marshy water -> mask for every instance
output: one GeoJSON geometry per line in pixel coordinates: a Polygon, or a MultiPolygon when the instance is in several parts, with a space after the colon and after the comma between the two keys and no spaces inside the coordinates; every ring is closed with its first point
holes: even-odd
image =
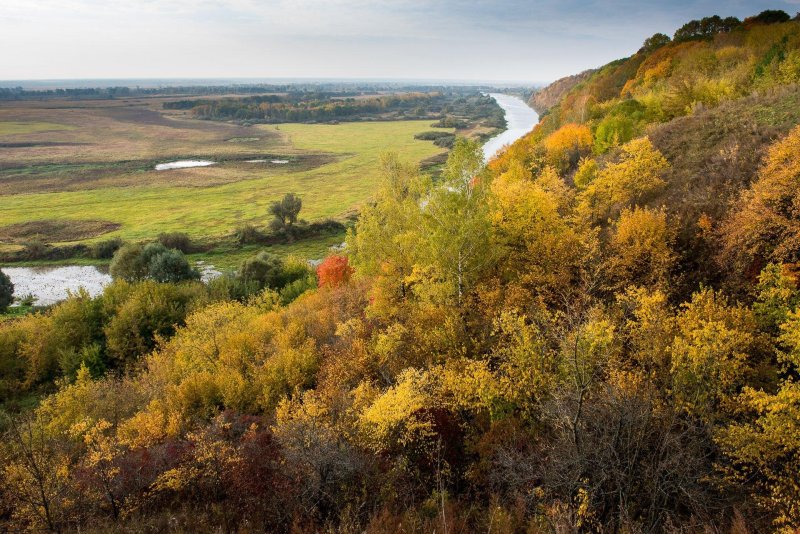
{"type": "Polygon", "coordinates": [[[488,94],[493,98],[504,111],[507,124],[507,129],[502,133],[486,142],[483,147],[484,157],[487,161],[496,155],[504,146],[512,143],[518,139],[529,133],[538,122],[539,118],[538,114],[531,108],[519,97],[497,93],[488,94]]]}
{"type": "MultiPolygon", "coordinates": [[[[38,306],[45,306],[53,304],[65,299],[72,293],[77,293],[80,288],[84,288],[90,296],[97,296],[101,294],[106,286],[111,283],[112,278],[108,273],[107,267],[89,266],[38,266],[36,267],[3,267],[2,271],[9,276],[14,286],[14,296],[19,299],[30,296],[34,297],[34,304],[38,306]]],[[[194,265],[200,272],[202,281],[206,282],[222,274],[212,265],[199,261],[194,265]]]]}
{"type": "Polygon", "coordinates": [[[98,296],[112,279],[107,270],[93,266],[60,266],[56,267],[3,267],[2,271],[9,276],[14,286],[14,296],[18,298],[33,296],[35,305],[44,306],[56,303],[68,297],[69,293],[76,293],[82,287],[92,296],[98,296]]]}
{"type": "Polygon", "coordinates": [[[171,162],[159,164],[155,165],[155,170],[160,171],[166,170],[179,169],[210,166],[216,164],[216,162],[207,160],[180,160],[171,162]]]}

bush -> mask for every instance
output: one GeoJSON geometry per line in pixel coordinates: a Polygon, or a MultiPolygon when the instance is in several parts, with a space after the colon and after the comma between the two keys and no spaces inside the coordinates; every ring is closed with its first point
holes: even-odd
{"type": "Polygon", "coordinates": [[[158,282],[178,282],[186,280],[196,280],[200,279],[200,274],[197,270],[192,268],[182,252],[176,249],[171,249],[153,256],[149,264],[148,277],[158,282]]]}
{"type": "Polygon", "coordinates": [[[183,253],[188,253],[192,251],[192,245],[191,238],[186,233],[180,232],[172,232],[168,233],[160,233],[157,240],[168,249],[176,249],[183,253]]]}
{"type": "Polygon", "coordinates": [[[167,249],[161,242],[153,242],[143,247],[137,244],[132,244],[124,246],[115,254],[110,266],[111,277],[122,279],[131,282],[149,279],[161,282],[176,282],[186,280],[196,280],[200,277],[199,272],[191,267],[181,251],[174,249],[167,249]]]}
{"type": "Polygon", "coordinates": [[[147,273],[147,266],[143,264],[142,257],[143,247],[139,244],[129,244],[120,248],[113,256],[110,266],[109,271],[112,277],[122,279],[130,282],[144,279],[147,273]]]}
{"type": "Polygon", "coordinates": [[[235,230],[235,240],[241,245],[261,243],[264,242],[266,235],[251,224],[244,224],[235,230]]]}
{"type": "Polygon", "coordinates": [[[317,269],[317,274],[320,287],[326,286],[333,287],[349,282],[353,270],[349,265],[348,258],[344,256],[330,255],[322,262],[317,269]]]}
{"type": "Polygon", "coordinates": [[[157,338],[167,338],[173,335],[177,326],[182,325],[186,316],[196,303],[198,305],[205,293],[203,284],[175,284],[147,281],[132,285],[120,283],[109,286],[103,297],[103,305],[107,313],[113,317],[104,328],[110,367],[125,368],[155,347],[157,338]]]}
{"type": "Polygon", "coordinates": [[[0,313],[4,312],[13,301],[13,296],[14,288],[13,284],[8,276],[0,270],[0,313]]]}
{"type": "Polygon", "coordinates": [[[48,246],[44,243],[40,241],[31,241],[24,244],[24,249],[23,254],[25,258],[29,260],[33,260],[46,259],[48,252],[48,246]]]}
{"type": "Polygon", "coordinates": [[[237,277],[245,283],[255,283],[260,288],[268,287],[273,288],[277,288],[282,287],[283,273],[284,262],[280,257],[262,251],[256,255],[243,261],[237,273],[237,277]]]}
{"type": "Polygon", "coordinates": [[[226,273],[211,280],[207,284],[210,297],[213,301],[218,301],[235,300],[241,302],[245,302],[252,296],[260,292],[261,290],[259,283],[255,281],[247,281],[238,277],[233,273],[226,273]]]}
{"type": "Polygon", "coordinates": [[[90,257],[97,259],[111,259],[114,255],[124,244],[123,240],[117,237],[95,243],[91,246],[90,253],[90,257]]]}
{"type": "Polygon", "coordinates": [[[291,259],[285,262],[279,257],[262,250],[256,256],[246,259],[241,265],[236,276],[240,283],[245,284],[245,288],[249,290],[255,289],[260,290],[266,288],[278,290],[294,282],[313,276],[313,273],[304,262],[291,259]]]}

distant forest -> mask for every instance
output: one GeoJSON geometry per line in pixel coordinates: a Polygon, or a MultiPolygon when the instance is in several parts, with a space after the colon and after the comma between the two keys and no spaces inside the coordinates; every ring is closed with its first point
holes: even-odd
{"type": "Polygon", "coordinates": [[[190,110],[192,116],[199,119],[222,120],[234,120],[267,123],[348,121],[370,120],[425,119],[435,118],[443,119],[442,127],[466,127],[466,120],[488,119],[487,125],[502,129],[505,125],[503,111],[492,98],[474,88],[431,91],[428,87],[425,91],[396,92],[391,94],[367,94],[359,95],[352,91],[344,92],[318,91],[310,92],[293,90],[284,94],[272,94],[230,98],[180,100],[162,104],[165,109],[190,110]]]}

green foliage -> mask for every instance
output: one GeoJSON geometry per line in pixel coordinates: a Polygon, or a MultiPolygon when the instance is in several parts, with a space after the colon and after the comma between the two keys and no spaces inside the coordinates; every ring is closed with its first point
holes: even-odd
{"type": "Polygon", "coordinates": [[[672,38],[662,33],[657,33],[652,36],[646,39],[643,44],[638,53],[650,53],[670,43],[672,38]]]}
{"type": "Polygon", "coordinates": [[[103,301],[103,306],[110,317],[103,328],[105,336],[110,367],[121,368],[132,365],[142,356],[146,354],[154,348],[158,337],[168,337],[174,333],[177,325],[181,324],[191,309],[204,294],[204,286],[198,283],[177,285],[159,283],[152,281],[146,281],[131,285],[119,281],[103,301]]]}
{"type": "Polygon", "coordinates": [[[110,272],[112,276],[129,282],[139,281],[148,279],[160,282],[176,282],[186,280],[196,280],[200,278],[199,272],[190,266],[183,253],[175,249],[168,249],[160,242],[154,242],[143,246],[139,244],[129,244],[124,246],[116,252],[110,266],[110,272]]]}
{"type": "Polygon", "coordinates": [[[742,24],[740,20],[734,17],[728,17],[724,19],[716,15],[698,20],[693,20],[687,23],[677,30],[673,39],[677,42],[687,41],[697,39],[710,39],[720,33],[726,33],[738,28],[742,24]]]}
{"type": "Polygon", "coordinates": [[[270,204],[269,211],[274,217],[271,223],[271,228],[276,231],[289,229],[297,222],[297,218],[302,206],[302,199],[293,193],[288,193],[279,201],[275,201],[270,204]]]}
{"type": "Polygon", "coordinates": [[[192,251],[192,244],[190,236],[183,232],[166,232],[158,235],[158,241],[168,249],[176,249],[183,253],[188,253],[192,251]]]}
{"type": "Polygon", "coordinates": [[[629,141],[633,138],[635,130],[635,123],[629,117],[618,115],[607,115],[598,125],[595,134],[595,152],[601,154],[613,147],[621,145],[629,141]]]}
{"type": "Polygon", "coordinates": [[[121,238],[113,238],[108,240],[98,241],[92,245],[90,253],[91,257],[97,259],[112,259],[114,255],[124,244],[121,238]]]}
{"type": "Polygon", "coordinates": [[[13,301],[14,286],[9,277],[0,270],[0,313],[3,313],[13,301]]]}

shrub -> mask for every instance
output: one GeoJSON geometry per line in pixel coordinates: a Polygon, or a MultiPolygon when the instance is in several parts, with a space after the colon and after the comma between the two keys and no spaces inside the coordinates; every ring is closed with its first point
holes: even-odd
{"type": "Polygon", "coordinates": [[[4,312],[13,301],[13,297],[14,287],[9,276],[4,273],[0,270],[0,313],[4,312]]]}
{"type": "Polygon", "coordinates": [[[151,279],[162,282],[174,282],[199,279],[200,275],[196,269],[191,268],[183,253],[175,249],[167,249],[161,242],[153,242],[143,247],[137,243],[124,246],[115,254],[110,266],[111,277],[122,279],[131,282],[151,279]]]}
{"type": "Polygon", "coordinates": [[[178,282],[186,280],[199,280],[200,274],[197,270],[192,268],[182,252],[176,249],[172,249],[153,256],[149,264],[148,277],[158,282],[178,282]]]}
{"type": "Polygon", "coordinates": [[[600,123],[597,128],[595,135],[595,150],[599,153],[605,153],[609,148],[626,143],[632,139],[634,135],[635,126],[632,120],[624,116],[606,116],[600,123]]]}
{"type": "Polygon", "coordinates": [[[276,288],[282,287],[283,271],[284,264],[282,258],[263,251],[256,255],[243,261],[237,273],[237,277],[246,283],[253,283],[257,284],[259,288],[269,287],[276,288]]]}
{"type": "Polygon", "coordinates": [[[32,241],[24,243],[24,249],[23,254],[26,259],[31,260],[45,259],[48,253],[48,246],[44,243],[40,241],[32,241]]]}
{"type": "Polygon", "coordinates": [[[261,291],[259,283],[255,281],[248,281],[240,278],[233,273],[226,273],[211,280],[207,284],[210,297],[213,301],[235,300],[241,302],[245,302],[252,296],[261,291]]]}
{"type": "Polygon", "coordinates": [[[195,304],[200,302],[206,292],[204,286],[198,283],[186,284],[157,283],[153,281],[146,281],[135,284],[117,283],[109,287],[103,295],[103,304],[106,313],[112,317],[104,329],[110,366],[120,368],[128,366],[155,347],[157,338],[167,338],[173,335],[177,326],[182,324],[186,316],[195,304]]]}
{"type": "Polygon", "coordinates": [[[91,257],[97,259],[112,259],[117,250],[118,250],[122,247],[124,243],[120,237],[109,239],[95,243],[91,246],[90,253],[91,257]]]}
{"type": "Polygon", "coordinates": [[[241,245],[261,243],[265,240],[265,234],[251,224],[245,224],[236,229],[234,236],[237,242],[241,245]]]}
{"type": "Polygon", "coordinates": [[[348,282],[352,274],[353,270],[349,265],[348,258],[344,256],[330,255],[322,262],[317,269],[317,274],[320,287],[326,286],[331,287],[335,287],[348,282]]]}
{"type": "Polygon", "coordinates": [[[110,265],[109,271],[112,277],[122,279],[130,282],[143,279],[147,272],[147,267],[143,264],[141,256],[142,256],[143,247],[139,244],[129,244],[120,248],[114,255],[110,265]]]}
{"type": "Polygon", "coordinates": [[[168,249],[175,249],[185,253],[191,252],[192,248],[192,243],[190,238],[186,233],[180,232],[172,232],[168,233],[160,233],[157,240],[168,249]]]}

